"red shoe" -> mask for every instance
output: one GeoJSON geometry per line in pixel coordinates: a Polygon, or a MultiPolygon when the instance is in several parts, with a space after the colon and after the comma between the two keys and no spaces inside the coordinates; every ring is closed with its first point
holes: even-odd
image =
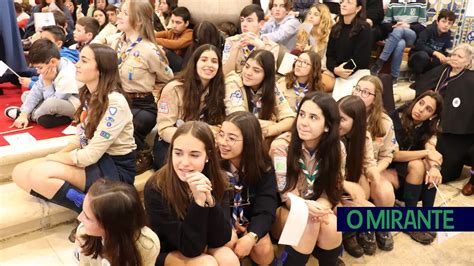
{"type": "Polygon", "coordinates": [[[463,188],[462,190],[462,194],[466,196],[470,196],[474,194],[474,185],[468,182],[463,188]]]}

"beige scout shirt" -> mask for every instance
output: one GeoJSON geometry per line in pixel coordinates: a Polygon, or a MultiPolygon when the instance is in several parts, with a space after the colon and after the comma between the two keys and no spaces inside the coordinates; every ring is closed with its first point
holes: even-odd
{"type": "MultiPolygon", "coordinates": [[[[297,185],[295,190],[291,192],[305,199],[309,200],[313,199],[314,193],[312,189],[310,189],[310,185],[303,173],[301,173],[298,179],[297,185]]],[[[313,173],[316,167],[316,161],[315,154],[311,155],[309,151],[302,145],[302,150],[303,160],[307,169],[310,174],[313,173]]],[[[341,163],[340,167],[341,177],[345,178],[345,173],[346,159],[347,155],[344,144],[340,141],[341,153],[341,163]]],[[[282,201],[286,201],[288,198],[287,192],[281,195],[282,201]]],[[[318,178],[320,177],[315,177],[318,178]]]]}
{"type": "Polygon", "coordinates": [[[366,175],[367,175],[367,171],[369,168],[376,167],[377,165],[377,161],[374,157],[374,154],[372,140],[370,133],[367,130],[366,132],[366,136],[364,153],[363,164],[363,170],[366,175]]]}
{"type": "MultiPolygon", "coordinates": [[[[183,95],[184,93],[182,85],[183,85],[182,81],[174,80],[166,85],[163,89],[160,98],[158,102],[158,114],[157,119],[158,133],[161,138],[170,144],[172,137],[177,129],[177,126],[185,122],[183,118],[184,113],[183,106],[183,95]]],[[[200,111],[204,106],[206,91],[202,95],[200,101],[200,111]]]]}
{"type": "Polygon", "coordinates": [[[131,42],[124,40],[124,35],[113,43],[111,47],[117,51],[119,62],[122,57],[122,61],[119,65],[119,72],[124,90],[129,93],[145,93],[152,92],[156,83],[166,83],[174,77],[172,70],[168,65],[168,61],[164,51],[148,40],[142,40],[126,53],[127,49],[133,44],[131,42]]]}
{"type": "Polygon", "coordinates": [[[292,86],[289,90],[288,87],[287,89],[285,77],[283,77],[278,80],[276,85],[280,91],[282,91],[285,97],[293,111],[297,112],[297,106],[301,101],[305,95],[304,91],[300,91],[300,95],[296,94],[294,89],[292,86]]]}
{"type": "MultiPolygon", "coordinates": [[[[158,257],[160,250],[160,241],[157,235],[149,228],[145,226],[141,230],[141,234],[136,242],[137,248],[141,256],[142,261],[142,265],[147,266],[155,265],[156,258],[158,257]]],[[[103,261],[106,260],[99,256],[95,259],[91,256],[87,256],[81,252],[79,252],[79,266],[101,266],[108,265],[103,261]]],[[[86,235],[85,228],[81,222],[77,230],[79,237],[86,235]]],[[[80,250],[80,246],[76,248],[80,250]]]]}
{"type": "Polygon", "coordinates": [[[378,165],[382,161],[386,161],[389,165],[393,159],[394,153],[398,148],[398,144],[396,138],[393,123],[391,119],[387,114],[383,113],[382,118],[383,123],[386,134],[382,137],[376,137],[372,139],[373,147],[374,157],[378,165]]]}
{"type": "MultiPolygon", "coordinates": [[[[226,108],[226,115],[230,114],[237,111],[248,111],[253,112],[249,108],[247,100],[248,95],[246,93],[240,74],[237,74],[234,70],[226,76],[226,82],[225,80],[226,88],[225,97],[224,101],[226,108]]],[[[275,86],[275,102],[276,104],[271,121],[277,122],[289,117],[296,117],[296,115],[290,107],[282,92],[275,86]]],[[[260,98],[262,93],[260,88],[255,95],[253,101],[256,102],[260,98]]]]}
{"type": "MultiPolygon", "coordinates": [[[[241,37],[240,35],[235,35],[230,37],[226,38],[225,44],[224,46],[222,60],[224,66],[229,59],[231,48],[235,46],[239,46],[240,41],[241,37]]],[[[239,49],[235,63],[235,67],[232,69],[239,73],[240,73],[251,51],[246,47],[239,49]]],[[[279,49],[279,45],[271,40],[267,38],[263,38],[262,40],[265,45],[263,49],[271,52],[274,56],[275,60],[275,65],[278,59],[279,49]]]]}
{"type": "MultiPolygon", "coordinates": [[[[108,106],[95,131],[92,139],[90,139],[88,145],[82,148],[76,149],[70,152],[70,156],[75,165],[79,167],[85,167],[98,162],[105,152],[111,155],[125,155],[136,149],[136,146],[133,133],[134,129],[132,121],[133,117],[126,98],[121,94],[117,92],[113,92],[108,95],[109,102],[108,106]]],[[[75,144],[79,144],[79,135],[76,135],[71,142],[75,144]]]]}

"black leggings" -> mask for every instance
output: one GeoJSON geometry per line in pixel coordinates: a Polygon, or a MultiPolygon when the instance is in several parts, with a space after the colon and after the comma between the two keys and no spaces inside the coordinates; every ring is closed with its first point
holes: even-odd
{"type": "Polygon", "coordinates": [[[465,164],[472,166],[474,165],[474,134],[455,134],[443,133],[438,137],[438,141],[436,149],[443,155],[443,162],[441,168],[441,173],[443,177],[443,183],[449,182],[459,178],[460,175],[465,164]]]}

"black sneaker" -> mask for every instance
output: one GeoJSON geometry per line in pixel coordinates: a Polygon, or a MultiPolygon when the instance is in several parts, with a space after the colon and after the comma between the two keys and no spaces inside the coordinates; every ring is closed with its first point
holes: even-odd
{"type": "Polygon", "coordinates": [[[364,254],[369,255],[374,255],[376,250],[376,240],[374,232],[361,232],[357,234],[357,240],[359,244],[363,249],[364,250],[364,254]]]}
{"type": "Polygon", "coordinates": [[[145,149],[147,150],[142,150],[137,152],[136,163],[135,161],[136,171],[136,175],[139,175],[143,173],[152,168],[152,164],[153,160],[150,149],[145,149]]]}
{"type": "Polygon", "coordinates": [[[428,245],[432,243],[434,240],[434,239],[433,235],[427,232],[406,232],[412,239],[424,245],[428,245]]]}
{"type": "Polygon", "coordinates": [[[397,86],[398,81],[398,77],[392,77],[392,86],[393,88],[397,86]]]}
{"type": "Polygon", "coordinates": [[[343,239],[343,243],[344,249],[345,250],[352,256],[358,258],[364,255],[364,250],[359,244],[357,240],[357,235],[358,234],[355,233],[351,234],[346,238],[343,239]]]}
{"type": "Polygon", "coordinates": [[[377,232],[375,233],[377,245],[379,248],[380,249],[385,251],[389,251],[393,250],[394,243],[393,238],[390,232],[377,232]]]}

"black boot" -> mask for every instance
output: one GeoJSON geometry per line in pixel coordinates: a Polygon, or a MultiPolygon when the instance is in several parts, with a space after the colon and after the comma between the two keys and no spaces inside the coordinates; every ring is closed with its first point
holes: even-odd
{"type": "Polygon", "coordinates": [[[313,250],[313,255],[318,259],[319,263],[320,266],[334,266],[338,265],[338,258],[341,253],[342,249],[342,243],[341,245],[333,249],[329,250],[321,249],[320,247],[316,247],[314,251],[313,250]]]}
{"type": "Polygon", "coordinates": [[[285,253],[286,251],[287,255],[286,259],[282,262],[284,266],[305,266],[308,260],[310,255],[308,254],[302,254],[293,249],[290,245],[285,247],[285,253]]]}
{"type": "Polygon", "coordinates": [[[56,193],[50,201],[56,204],[72,210],[78,213],[82,212],[82,205],[84,200],[85,194],[81,191],[73,186],[68,182],[65,181],[61,187],[56,193]]]}
{"type": "Polygon", "coordinates": [[[344,248],[348,253],[354,257],[358,258],[364,255],[364,250],[359,244],[357,241],[357,237],[356,232],[346,232],[348,233],[343,233],[343,244],[344,248]]]}

